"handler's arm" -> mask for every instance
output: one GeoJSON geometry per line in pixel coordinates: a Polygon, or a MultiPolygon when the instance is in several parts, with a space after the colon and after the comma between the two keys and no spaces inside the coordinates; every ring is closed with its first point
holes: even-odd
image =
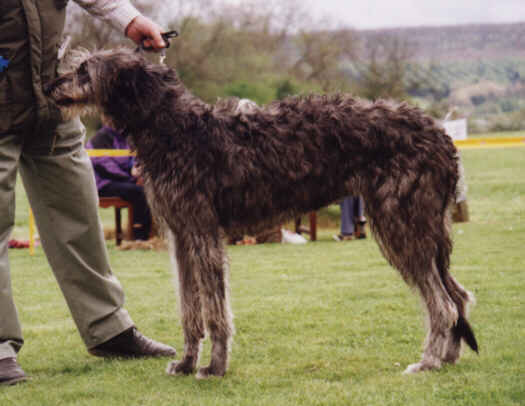
{"type": "Polygon", "coordinates": [[[162,28],[146,17],[142,16],[138,10],[127,0],[73,0],[92,15],[97,17],[110,24],[120,32],[124,34],[138,44],[143,42],[145,47],[152,47],[158,50],[164,48],[165,44],[161,36],[162,28]]]}

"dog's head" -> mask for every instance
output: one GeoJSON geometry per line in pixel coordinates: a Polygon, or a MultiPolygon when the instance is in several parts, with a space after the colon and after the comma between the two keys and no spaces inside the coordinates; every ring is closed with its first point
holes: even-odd
{"type": "Polygon", "coordinates": [[[95,106],[95,100],[91,76],[93,73],[88,70],[91,65],[87,63],[90,56],[89,50],[79,49],[68,54],[67,66],[63,69],[68,73],[63,74],[53,81],[44,85],[44,93],[57,105],[64,116],[69,117],[80,115],[84,115],[92,111],[95,106]]]}
{"type": "Polygon", "coordinates": [[[72,70],[59,77],[47,85],[44,90],[46,94],[58,107],[65,117],[81,115],[96,111],[108,117],[118,127],[125,127],[130,123],[148,119],[151,113],[159,104],[163,96],[163,89],[167,88],[169,83],[178,81],[174,72],[163,66],[151,63],[140,54],[127,49],[101,51],[90,53],[86,51],[77,53],[72,59],[72,70]]]}

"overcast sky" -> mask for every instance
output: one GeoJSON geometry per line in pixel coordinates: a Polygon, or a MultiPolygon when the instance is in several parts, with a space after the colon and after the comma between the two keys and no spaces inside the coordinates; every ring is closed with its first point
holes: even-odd
{"type": "Polygon", "coordinates": [[[312,14],[319,18],[325,15],[335,22],[351,26],[358,29],[410,26],[437,25],[451,25],[469,23],[492,23],[525,21],[525,0],[373,0],[304,0],[312,14]]]}

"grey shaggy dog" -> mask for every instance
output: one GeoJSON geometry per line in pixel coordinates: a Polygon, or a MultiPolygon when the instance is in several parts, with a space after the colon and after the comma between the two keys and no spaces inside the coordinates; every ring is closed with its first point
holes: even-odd
{"type": "Polygon", "coordinates": [[[192,95],[183,85],[173,69],[149,62],[139,54],[126,50],[94,52],[72,72],[60,77],[48,86],[47,93],[65,114],[85,113],[93,107],[129,135],[141,166],[149,201],[155,213],[171,231],[176,255],[185,345],[183,359],[169,363],[168,374],[189,374],[196,371],[202,339],[208,331],[212,344],[211,364],[197,371],[197,377],[223,376],[227,370],[229,347],[234,329],[228,291],[228,263],[224,245],[224,236],[250,234],[328,205],[350,194],[361,194],[367,204],[370,227],[385,257],[409,285],[414,286],[420,294],[428,312],[428,332],[421,360],[405,369],[409,373],[440,368],[443,363],[455,363],[459,357],[462,338],[476,352],[477,344],[467,318],[467,304],[474,299],[449,273],[449,260],[452,248],[449,227],[448,206],[454,199],[458,177],[457,152],[451,140],[433,120],[414,107],[380,101],[373,103],[356,99],[346,94],[294,97],[245,111],[238,106],[238,99],[223,100],[214,105],[207,104],[192,95]]]}

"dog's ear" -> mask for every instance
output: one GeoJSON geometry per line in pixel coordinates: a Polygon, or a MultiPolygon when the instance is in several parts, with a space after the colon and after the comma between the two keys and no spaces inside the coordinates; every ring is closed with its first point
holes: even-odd
{"type": "Polygon", "coordinates": [[[163,98],[161,76],[157,71],[155,66],[142,63],[134,63],[134,64],[121,68],[108,77],[114,77],[113,83],[108,84],[111,88],[104,94],[111,95],[105,106],[110,116],[120,116],[125,119],[128,123],[137,122],[141,122],[148,119],[154,110],[157,109],[163,98]]]}

